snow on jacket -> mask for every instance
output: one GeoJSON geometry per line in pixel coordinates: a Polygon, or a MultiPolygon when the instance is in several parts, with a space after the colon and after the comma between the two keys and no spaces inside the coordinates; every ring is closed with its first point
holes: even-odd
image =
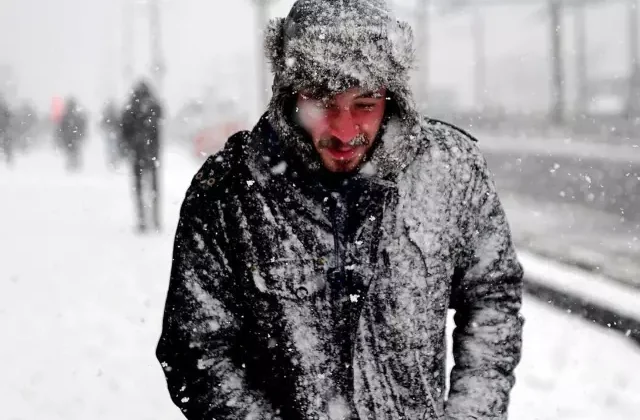
{"type": "Polygon", "coordinates": [[[252,135],[241,133],[232,138],[224,151],[209,159],[194,179],[183,205],[175,243],[173,267],[163,332],[158,349],[173,399],[189,419],[236,419],[253,418],[314,419],[350,418],[356,412],[360,419],[504,419],[520,353],[522,320],[519,316],[522,288],[522,270],[516,259],[504,214],[484,161],[475,143],[460,131],[433,121],[426,126],[420,154],[394,181],[358,175],[334,192],[293,177],[276,154],[264,154],[259,145],[270,128],[264,120],[252,135]],[[445,325],[447,308],[456,309],[455,360],[449,397],[445,405],[445,325]]]}
{"type": "Polygon", "coordinates": [[[281,419],[285,420],[506,419],[514,368],[520,360],[522,324],[521,316],[522,270],[516,258],[507,223],[487,166],[474,139],[455,127],[422,117],[416,112],[407,87],[410,31],[390,17],[381,0],[342,1],[298,0],[287,18],[273,21],[267,34],[267,49],[276,73],[270,108],[252,131],[233,135],[223,151],[209,158],[194,178],[182,206],[177,232],[162,335],[157,350],[173,400],[189,420],[281,419]],[[307,137],[291,118],[294,91],[330,75],[320,88],[336,91],[350,84],[388,87],[387,116],[365,164],[353,176],[335,176],[324,170],[307,137]],[[449,395],[445,395],[446,321],[448,308],[455,309],[454,360],[449,395]],[[344,65],[352,57],[375,58],[371,66],[344,65]],[[364,32],[353,28],[356,14],[364,32]],[[325,43],[312,41],[325,32],[325,43]]]}
{"type": "Polygon", "coordinates": [[[9,136],[10,126],[11,128],[12,113],[7,103],[0,96],[0,137],[9,136]]]}

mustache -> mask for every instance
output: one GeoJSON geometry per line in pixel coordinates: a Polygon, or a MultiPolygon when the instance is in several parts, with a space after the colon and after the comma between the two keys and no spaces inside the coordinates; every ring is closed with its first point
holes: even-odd
{"type": "MultiPolygon", "coordinates": [[[[322,149],[329,148],[336,148],[345,145],[344,143],[335,137],[329,137],[331,138],[322,139],[318,141],[318,148],[322,149]]],[[[372,142],[364,133],[360,133],[348,142],[346,146],[350,147],[354,147],[367,146],[372,142]]]]}

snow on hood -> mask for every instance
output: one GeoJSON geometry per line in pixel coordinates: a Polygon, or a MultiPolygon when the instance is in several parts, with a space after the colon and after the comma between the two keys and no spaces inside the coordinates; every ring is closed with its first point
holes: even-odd
{"type": "Polygon", "coordinates": [[[325,92],[337,92],[355,86],[374,90],[385,86],[392,101],[384,131],[378,140],[384,144],[375,146],[372,155],[364,166],[363,175],[386,176],[405,167],[416,152],[421,119],[416,109],[409,87],[409,71],[414,63],[413,35],[409,25],[394,18],[384,0],[298,0],[293,6],[288,16],[271,20],[266,30],[265,51],[274,72],[273,94],[268,111],[268,119],[283,145],[312,173],[322,171],[322,164],[309,138],[292,118],[296,93],[302,89],[318,89],[325,92]]]}

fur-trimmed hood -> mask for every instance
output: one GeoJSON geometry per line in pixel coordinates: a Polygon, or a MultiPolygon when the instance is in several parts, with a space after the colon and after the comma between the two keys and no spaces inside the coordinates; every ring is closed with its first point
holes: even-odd
{"type": "Polygon", "coordinates": [[[387,89],[390,102],[386,121],[371,155],[363,168],[367,174],[385,177],[407,166],[417,151],[422,135],[421,120],[409,89],[409,71],[414,63],[413,36],[409,25],[394,18],[384,0],[298,0],[293,6],[288,17],[272,19],[266,30],[265,51],[274,72],[273,94],[268,111],[268,118],[284,147],[311,173],[321,172],[323,167],[311,141],[295,122],[293,117],[296,93],[302,89],[317,89],[327,92],[337,92],[355,86],[373,90],[382,87],[387,89]]]}

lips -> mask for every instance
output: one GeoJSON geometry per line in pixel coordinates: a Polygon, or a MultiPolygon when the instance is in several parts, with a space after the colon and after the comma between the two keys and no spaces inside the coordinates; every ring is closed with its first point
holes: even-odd
{"type": "Polygon", "coordinates": [[[326,150],[333,159],[338,160],[350,160],[357,155],[358,151],[358,147],[343,147],[341,148],[327,148],[326,150]]]}

